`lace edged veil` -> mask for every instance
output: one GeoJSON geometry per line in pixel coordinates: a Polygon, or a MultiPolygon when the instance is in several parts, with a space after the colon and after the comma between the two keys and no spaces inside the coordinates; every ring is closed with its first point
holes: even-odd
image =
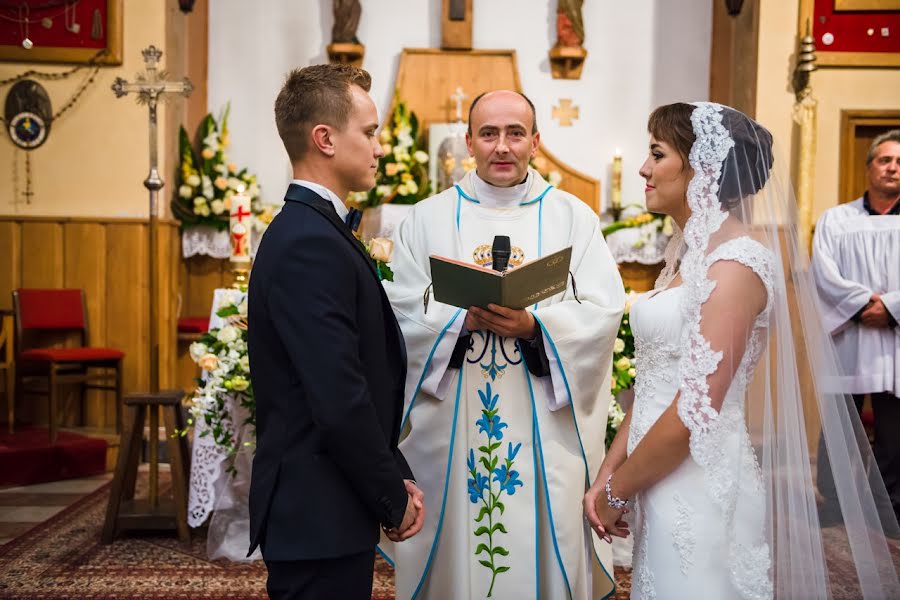
{"type": "Polygon", "coordinates": [[[688,160],[694,172],[686,194],[691,213],[683,231],[676,231],[666,251],[666,265],[655,285],[659,289],[669,286],[679,270],[683,281],[682,308],[685,319],[679,377],[678,414],[691,433],[690,455],[703,469],[707,495],[722,515],[728,541],[727,556],[732,582],[745,598],[828,598],[839,588],[843,597],[899,598],[900,589],[890,550],[900,530],[852,400],[832,385],[831,374],[839,373],[834,347],[821,322],[806,250],[798,246],[795,202],[786,161],[775,157],[779,149],[766,129],[739,111],[713,103],[696,103],[691,118],[695,140],[688,160]],[[819,469],[830,469],[840,506],[827,524],[820,521],[821,499],[815,490],[816,456],[820,433],[828,460],[818,460],[819,469]],[[751,310],[754,286],[766,300],[763,310],[751,310]],[[734,289],[749,291],[735,302],[734,289]]]}

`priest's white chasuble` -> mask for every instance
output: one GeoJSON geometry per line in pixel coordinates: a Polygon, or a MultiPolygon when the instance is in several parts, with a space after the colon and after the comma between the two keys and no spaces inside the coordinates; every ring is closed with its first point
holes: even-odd
{"type": "Polygon", "coordinates": [[[612,350],[626,298],[616,265],[602,237],[597,216],[573,195],[554,189],[533,169],[524,183],[509,189],[491,187],[470,171],[456,186],[416,205],[394,235],[393,281],[385,284],[406,341],[409,360],[402,450],[425,494],[427,514],[422,532],[401,544],[382,543],[381,549],[396,565],[396,598],[598,599],[610,596],[614,590],[610,546],[594,537],[582,515],[582,497],[603,458],[610,389],[612,350]],[[422,299],[431,282],[429,256],[433,254],[490,267],[493,236],[509,235],[512,247],[511,268],[572,245],[572,276],[566,291],[529,308],[541,331],[534,344],[543,344],[550,375],[531,375],[523,357],[524,340],[502,338],[488,331],[464,331],[465,310],[437,302],[430,293],[427,309],[422,299]],[[451,357],[461,334],[471,335],[460,368],[450,367],[451,357]]]}
{"type": "Polygon", "coordinates": [[[854,316],[867,305],[873,293],[878,293],[887,310],[896,320],[900,320],[900,215],[868,215],[862,197],[854,201],[828,209],[819,220],[815,233],[812,265],[825,327],[832,335],[843,372],[832,379],[839,391],[852,394],[888,392],[900,397],[900,327],[886,328],[866,327],[854,320],[854,316]]]}

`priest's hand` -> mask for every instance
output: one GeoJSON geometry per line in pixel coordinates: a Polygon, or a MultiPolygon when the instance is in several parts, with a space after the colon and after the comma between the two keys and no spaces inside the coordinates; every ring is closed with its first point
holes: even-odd
{"type": "Polygon", "coordinates": [[[529,340],[535,337],[537,330],[537,324],[532,314],[524,309],[512,309],[489,303],[487,310],[477,307],[470,307],[465,326],[469,327],[469,316],[473,316],[479,326],[469,330],[486,329],[500,336],[510,338],[517,338],[529,340]]]}
{"type": "Polygon", "coordinates": [[[385,533],[388,538],[395,542],[401,542],[414,536],[420,531],[424,523],[425,513],[424,498],[424,494],[415,484],[412,480],[404,480],[408,496],[408,500],[405,513],[399,529],[386,529],[385,533]]]}
{"type": "Polygon", "coordinates": [[[890,327],[890,314],[882,301],[879,294],[873,294],[870,302],[863,311],[860,317],[860,322],[865,326],[875,328],[886,328],[890,327]]]}

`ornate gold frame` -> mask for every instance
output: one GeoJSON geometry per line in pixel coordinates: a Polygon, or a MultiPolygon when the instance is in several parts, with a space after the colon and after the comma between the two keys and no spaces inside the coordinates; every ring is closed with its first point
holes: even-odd
{"type": "MultiPolygon", "coordinates": [[[[895,68],[900,67],[900,53],[879,52],[827,52],[817,48],[816,55],[816,64],[818,68],[844,67],[867,68],[871,67],[882,68],[895,68]]],[[[900,0],[835,0],[835,9],[846,10],[861,10],[893,10],[900,7],[900,0]],[[864,6],[869,8],[859,8],[864,6]]],[[[806,23],[811,23],[813,18],[814,0],[800,0],[797,36],[801,39],[806,33],[806,23]]]]}
{"type": "MultiPolygon", "coordinates": [[[[97,48],[38,47],[27,50],[19,46],[9,46],[1,45],[0,50],[0,62],[21,62],[32,63],[36,62],[57,63],[87,63],[97,54],[97,48]]],[[[106,0],[108,15],[106,26],[107,36],[107,47],[108,53],[97,61],[101,64],[108,65],[122,65],[123,29],[123,0],[106,0]]]]}

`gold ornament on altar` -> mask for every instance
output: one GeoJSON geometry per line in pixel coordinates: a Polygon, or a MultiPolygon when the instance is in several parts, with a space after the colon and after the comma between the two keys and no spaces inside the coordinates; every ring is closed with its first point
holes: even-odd
{"type": "Polygon", "coordinates": [[[451,124],[434,124],[430,130],[430,136],[443,135],[435,153],[436,159],[436,169],[433,178],[435,182],[434,192],[438,193],[453,186],[467,172],[475,167],[474,159],[469,154],[465,139],[466,126],[462,117],[462,101],[468,97],[461,87],[457,87],[454,93],[449,97],[455,104],[456,121],[451,124]]]}

